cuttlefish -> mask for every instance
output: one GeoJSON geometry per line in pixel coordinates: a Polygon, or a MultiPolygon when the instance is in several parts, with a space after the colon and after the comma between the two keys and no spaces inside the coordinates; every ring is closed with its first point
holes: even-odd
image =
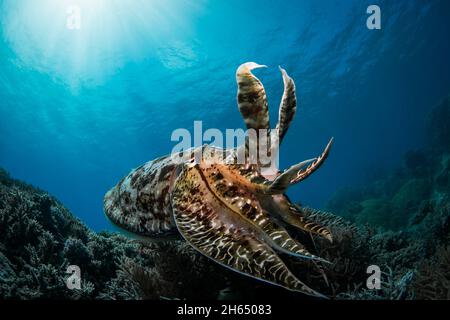
{"type": "MultiPolygon", "coordinates": [[[[231,150],[205,146],[197,147],[202,149],[209,148],[200,161],[194,161],[195,147],[180,161],[175,161],[171,154],[149,162],[133,170],[105,195],[104,208],[106,215],[113,223],[126,231],[147,238],[164,238],[176,233],[202,254],[220,264],[242,274],[291,290],[318,297],[324,297],[299,280],[287,267],[277,253],[281,253],[325,263],[324,259],[312,254],[297,240],[290,235],[285,227],[289,225],[308,233],[317,235],[332,242],[332,235],[328,229],[308,219],[299,206],[293,205],[285,194],[286,188],[304,180],[320,167],[328,156],[333,139],[332,138],[320,156],[297,164],[282,172],[278,171],[270,175],[264,174],[260,163],[238,163],[210,160],[235,157],[238,151],[247,148],[247,144],[231,150]]],[[[238,89],[237,100],[239,109],[248,129],[267,129],[271,140],[281,143],[296,113],[297,103],[294,80],[280,67],[284,84],[284,92],[280,104],[278,122],[275,128],[270,130],[268,107],[265,90],[259,79],[251,71],[264,66],[251,62],[240,65],[236,73],[238,89]]]]}

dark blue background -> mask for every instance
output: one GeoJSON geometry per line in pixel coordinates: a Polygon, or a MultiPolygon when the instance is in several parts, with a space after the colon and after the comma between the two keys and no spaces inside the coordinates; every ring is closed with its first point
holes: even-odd
{"type": "Polygon", "coordinates": [[[65,28],[66,10],[54,0],[32,1],[0,1],[0,165],[13,175],[52,193],[95,230],[109,228],[102,212],[102,199],[105,192],[134,167],[169,152],[175,144],[169,140],[175,128],[192,128],[194,120],[203,120],[203,128],[238,128],[244,126],[236,105],[235,69],[243,62],[253,61],[270,66],[255,72],[266,86],[274,125],[283,88],[278,65],[282,65],[296,81],[300,103],[296,119],[282,146],[281,163],[284,167],[319,154],[331,136],[335,136],[335,145],[324,167],[303,183],[288,190],[292,199],[318,208],[323,207],[327,199],[342,186],[364,184],[388,168],[397,166],[406,150],[418,147],[424,143],[425,119],[431,107],[450,91],[449,1],[402,0],[380,1],[237,1],[130,1],[126,7],[123,1],[101,6],[101,1],[78,1],[82,10],[82,29],[77,31],[65,28]],[[366,29],[366,7],[378,3],[382,12],[382,30],[366,29]]]}

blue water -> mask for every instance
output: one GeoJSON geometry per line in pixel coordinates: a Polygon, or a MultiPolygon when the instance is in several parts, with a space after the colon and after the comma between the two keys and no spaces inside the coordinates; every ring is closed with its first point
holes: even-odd
{"type": "Polygon", "coordinates": [[[386,169],[398,166],[406,150],[419,147],[424,143],[425,118],[432,106],[450,92],[450,1],[400,0],[376,1],[381,8],[382,30],[368,30],[366,8],[375,1],[359,0],[293,1],[187,1],[165,0],[144,1],[102,0],[0,0],[0,165],[13,175],[52,193],[94,230],[110,228],[102,212],[103,194],[133,168],[149,160],[170,152],[175,144],[169,140],[175,128],[192,128],[195,120],[203,120],[203,128],[244,128],[236,104],[235,70],[242,62],[253,61],[270,66],[255,72],[265,85],[271,109],[272,123],[275,123],[283,85],[277,65],[282,65],[296,81],[300,103],[296,119],[282,146],[281,163],[284,167],[319,154],[331,136],[335,136],[335,145],[325,165],[307,181],[289,190],[290,197],[303,204],[321,208],[339,187],[364,184],[386,169]],[[66,27],[68,5],[77,5],[81,10],[81,30],[71,30],[66,27]]]}

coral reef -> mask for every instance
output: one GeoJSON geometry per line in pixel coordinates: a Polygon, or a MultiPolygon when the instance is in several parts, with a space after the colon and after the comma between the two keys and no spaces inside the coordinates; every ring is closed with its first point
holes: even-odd
{"type": "MultiPolygon", "coordinates": [[[[0,299],[224,299],[276,297],[280,299],[306,299],[306,296],[239,275],[210,261],[181,240],[145,242],[129,239],[119,234],[107,232],[94,233],[75,217],[57,200],[47,193],[10,177],[4,170],[0,169],[0,299]],[[70,264],[81,268],[81,288],[69,290],[66,284],[69,274],[65,272],[70,264]]],[[[447,98],[435,108],[430,117],[430,138],[437,143],[429,143],[430,150],[407,152],[402,168],[360,190],[347,188],[338,192],[327,205],[334,214],[298,207],[309,219],[328,227],[334,236],[333,243],[312,235],[288,230],[316,254],[328,260],[329,264],[283,256],[290,269],[303,281],[315,289],[335,299],[450,299],[450,291],[450,161],[448,116],[450,112],[450,99],[447,98]],[[366,282],[368,278],[367,268],[372,265],[380,266],[382,287],[378,290],[367,289],[366,282]]]]}
{"type": "Polygon", "coordinates": [[[426,260],[419,264],[418,269],[417,276],[414,280],[413,285],[415,289],[416,298],[419,299],[450,300],[450,246],[445,247],[440,247],[433,258],[426,260]]]}
{"type": "MultiPolygon", "coordinates": [[[[450,217],[450,128],[449,124],[450,114],[450,96],[440,102],[431,112],[428,118],[426,147],[422,150],[409,151],[405,154],[403,166],[361,189],[349,188],[339,190],[329,202],[326,208],[354,223],[360,228],[365,224],[377,229],[377,233],[370,239],[370,249],[373,253],[372,257],[376,264],[390,266],[398,277],[390,282],[395,284],[402,279],[408,282],[402,281],[409,288],[406,297],[421,299],[449,299],[449,287],[450,271],[449,267],[450,217]]],[[[353,297],[364,298],[360,293],[353,293],[353,297]]]]}
{"type": "Polygon", "coordinates": [[[405,230],[413,226],[433,210],[440,210],[450,202],[450,126],[449,122],[450,116],[450,97],[447,97],[433,108],[428,118],[426,141],[424,150],[412,150],[406,153],[401,167],[360,188],[346,188],[338,191],[327,204],[327,209],[357,224],[367,224],[374,227],[379,227],[385,230],[405,230]]]}
{"type": "Polygon", "coordinates": [[[63,299],[125,299],[203,297],[211,297],[226,286],[226,272],[219,273],[215,268],[221,268],[211,264],[205,265],[205,259],[180,241],[151,243],[147,244],[128,239],[121,235],[107,232],[93,233],[54,198],[45,192],[19,181],[11,179],[5,171],[0,169],[0,297],[22,299],[54,298],[63,299]],[[69,275],[66,271],[69,265],[78,265],[81,270],[81,290],[69,290],[65,284],[69,275]],[[207,279],[204,273],[210,274],[207,279]]]}
{"type": "MultiPolygon", "coordinates": [[[[0,178],[0,298],[5,299],[38,299],[42,298],[75,299],[227,299],[264,297],[268,294],[283,298],[306,298],[305,296],[241,276],[210,261],[182,241],[144,242],[128,239],[121,235],[109,232],[93,233],[54,198],[45,192],[19,181],[12,179],[2,169],[0,178]],[[66,271],[69,265],[78,265],[81,270],[81,289],[69,290],[65,284],[69,275],[66,271]]],[[[377,232],[367,227],[360,227],[332,214],[301,207],[307,218],[328,226],[335,236],[333,244],[317,237],[299,233],[300,240],[317,249],[316,253],[329,260],[332,264],[321,264],[311,261],[300,260],[286,256],[285,260],[299,277],[330,297],[338,299],[376,299],[449,298],[449,237],[450,207],[443,207],[439,209],[426,207],[408,231],[377,232]],[[382,290],[370,290],[366,288],[367,268],[371,264],[379,265],[382,270],[382,290]]]]}

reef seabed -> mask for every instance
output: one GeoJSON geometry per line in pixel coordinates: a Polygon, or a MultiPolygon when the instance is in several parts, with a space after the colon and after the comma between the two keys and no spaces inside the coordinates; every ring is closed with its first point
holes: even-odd
{"type": "MultiPolygon", "coordinates": [[[[10,177],[4,170],[0,169],[0,299],[233,299],[244,298],[251,299],[268,297],[306,299],[310,297],[243,276],[224,268],[203,256],[183,241],[174,240],[153,242],[131,240],[119,234],[107,232],[94,233],[75,217],[57,200],[46,192],[10,177]],[[66,272],[69,265],[80,266],[81,288],[69,290],[66,283],[69,276],[66,272]]],[[[385,176],[363,189],[338,192],[328,205],[334,214],[302,208],[308,219],[327,227],[333,235],[333,242],[307,234],[297,234],[297,240],[314,249],[312,253],[332,262],[329,264],[286,256],[285,261],[296,276],[327,296],[336,299],[450,299],[450,203],[449,199],[450,181],[450,127],[448,123],[450,112],[450,98],[446,98],[434,108],[429,118],[429,149],[410,152],[406,155],[403,167],[385,176]],[[369,290],[366,285],[368,277],[367,268],[372,265],[380,266],[381,274],[381,289],[369,290]]]]}
{"type": "MultiPolygon", "coordinates": [[[[259,298],[275,292],[279,298],[308,298],[306,296],[254,280],[225,269],[199,254],[183,241],[175,240],[143,243],[114,233],[107,232],[93,233],[58,201],[47,193],[17,180],[11,179],[3,169],[0,175],[0,269],[0,297],[4,299],[37,299],[41,298],[72,299],[211,299],[259,298]],[[78,265],[81,270],[81,288],[70,290],[66,284],[68,276],[66,272],[69,265],[78,265]]],[[[378,232],[366,227],[358,227],[332,214],[306,209],[310,219],[328,226],[336,236],[332,244],[325,240],[306,236],[301,240],[314,246],[317,254],[331,261],[331,265],[291,258],[287,259],[290,267],[300,279],[307,280],[333,299],[449,299],[450,277],[450,250],[448,244],[448,224],[450,217],[450,207],[443,206],[432,211],[410,230],[378,232]],[[366,288],[366,267],[373,264],[379,265],[382,271],[382,285],[380,290],[370,290],[366,288]]]]}

